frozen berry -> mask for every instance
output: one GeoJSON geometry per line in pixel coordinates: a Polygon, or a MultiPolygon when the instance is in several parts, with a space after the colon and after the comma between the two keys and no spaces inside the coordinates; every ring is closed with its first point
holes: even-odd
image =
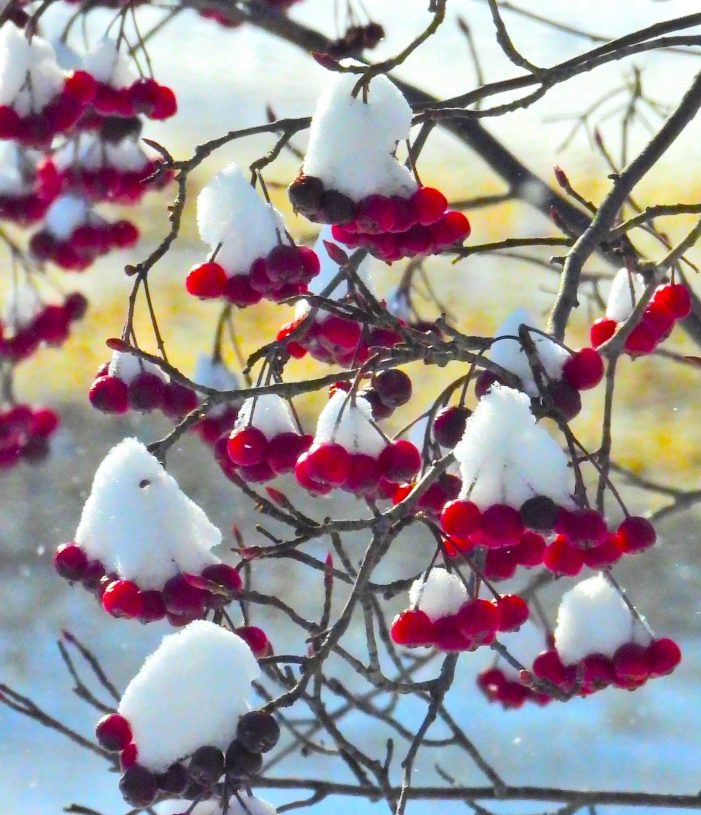
{"type": "Polygon", "coordinates": [[[431,644],[433,624],[427,614],[419,609],[409,609],[401,612],[395,618],[391,626],[390,633],[391,638],[394,643],[411,647],[431,644]]]}
{"type": "Polygon", "coordinates": [[[441,446],[452,449],[459,442],[463,435],[467,419],[471,413],[466,407],[453,406],[449,406],[440,411],[436,416],[433,425],[433,434],[435,439],[441,446]]]}
{"type": "Polygon", "coordinates": [[[206,591],[191,585],[183,575],[178,574],[167,581],[162,590],[164,603],[169,614],[195,619],[201,616],[205,609],[206,591]]]}
{"type": "Polygon", "coordinates": [[[330,486],[341,486],[350,474],[351,464],[350,457],[345,448],[338,444],[332,442],[313,445],[306,454],[300,458],[300,462],[304,458],[307,471],[312,479],[322,484],[330,486]]]}
{"type": "Polygon", "coordinates": [[[158,785],[155,776],[143,766],[136,764],[126,770],[119,783],[119,787],[126,802],[132,806],[140,809],[148,807],[153,803],[158,792],[158,785]]]}
{"type": "Polygon", "coordinates": [[[161,592],[156,590],[141,591],[142,608],[138,616],[140,622],[145,624],[163,619],[167,612],[161,592]]]}
{"type": "Polygon", "coordinates": [[[568,422],[580,413],[582,405],[579,392],[567,382],[563,380],[556,380],[549,383],[546,390],[549,397],[552,402],[555,409],[566,422],[568,422]]]}
{"type": "Polygon", "coordinates": [[[460,629],[463,635],[478,644],[490,642],[499,627],[500,616],[497,606],[489,601],[481,599],[475,599],[463,604],[459,610],[457,616],[460,629]]]}
{"type": "Polygon", "coordinates": [[[475,538],[479,543],[487,548],[505,546],[515,546],[519,541],[524,530],[524,526],[518,511],[505,504],[494,504],[483,511],[480,518],[478,529],[475,534],[475,538]]]}
{"type": "Polygon", "coordinates": [[[274,748],[280,738],[280,728],[276,720],[271,714],[264,711],[251,711],[240,717],[237,729],[237,739],[243,747],[253,753],[265,753],[274,748]]]}
{"type": "Polygon", "coordinates": [[[262,766],[262,755],[257,752],[253,752],[247,749],[237,740],[234,740],[227,750],[225,764],[227,773],[234,778],[248,779],[257,775],[262,766]]]}
{"type": "Polygon", "coordinates": [[[270,654],[272,649],[269,639],[263,630],[256,626],[247,625],[249,626],[241,626],[235,629],[235,633],[245,641],[253,653],[256,658],[261,658],[270,654]]]}
{"type": "Polygon", "coordinates": [[[134,582],[127,580],[116,580],[106,587],[101,600],[103,609],[112,616],[130,619],[140,615],[142,608],[142,599],[138,588],[134,582]]]}
{"type": "Polygon", "coordinates": [[[99,743],[104,749],[115,752],[123,750],[132,742],[132,733],[128,721],[121,715],[117,713],[104,715],[98,722],[95,731],[96,737],[99,743]]]}
{"type": "Polygon", "coordinates": [[[188,775],[187,771],[183,765],[179,763],[175,763],[168,768],[165,772],[159,774],[156,779],[159,789],[170,794],[177,795],[181,794],[186,788],[188,784],[188,775]]]}
{"type": "Polygon", "coordinates": [[[73,543],[66,543],[57,547],[53,560],[54,568],[60,576],[68,580],[73,581],[81,580],[85,573],[88,564],[88,560],[84,551],[77,545],[73,543]]]}
{"type": "Polygon", "coordinates": [[[165,383],[161,377],[154,373],[142,371],[129,384],[127,388],[127,395],[129,406],[135,410],[142,412],[148,412],[160,407],[163,400],[165,389],[165,383]]]}
{"type": "Polygon", "coordinates": [[[188,774],[191,781],[206,786],[210,786],[216,782],[222,774],[224,770],[224,754],[219,748],[212,746],[204,746],[197,749],[192,756],[188,768],[188,774]]]}
{"type": "Polygon", "coordinates": [[[222,266],[214,262],[206,262],[193,267],[188,274],[185,285],[189,294],[204,299],[208,299],[221,297],[227,283],[227,276],[222,266]]]}
{"type": "Polygon", "coordinates": [[[440,519],[442,530],[449,535],[454,536],[460,539],[466,538],[478,528],[480,517],[480,512],[477,506],[470,501],[457,499],[446,503],[442,510],[440,519]]]}
{"type": "Polygon", "coordinates": [[[643,646],[633,642],[629,642],[619,647],[615,653],[612,660],[615,679],[625,682],[629,681],[638,682],[647,678],[649,674],[649,665],[647,659],[647,649],[643,646]]]}
{"type": "Polygon", "coordinates": [[[89,398],[91,405],[102,412],[122,414],[127,412],[128,408],[128,402],[127,385],[121,380],[113,376],[108,375],[97,378],[93,383],[89,392],[89,398]]]}
{"type": "Polygon", "coordinates": [[[523,522],[526,527],[536,530],[548,531],[552,529],[556,524],[559,512],[559,508],[552,499],[544,495],[539,495],[526,500],[521,506],[519,511],[523,522]]]}

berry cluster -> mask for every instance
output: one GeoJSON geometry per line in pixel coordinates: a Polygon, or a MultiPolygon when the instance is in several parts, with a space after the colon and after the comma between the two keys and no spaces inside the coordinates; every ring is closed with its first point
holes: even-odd
{"type": "Polygon", "coordinates": [[[320,178],[301,174],[289,187],[288,194],[295,209],[312,221],[334,225],[332,232],[334,239],[352,249],[360,247],[366,248],[376,257],[388,263],[408,257],[436,254],[465,240],[470,233],[470,224],[461,212],[447,210],[447,198],[435,188],[419,187],[410,197],[370,195],[356,201],[335,189],[327,189],[320,178]]]}
{"type": "Polygon", "coordinates": [[[207,446],[213,447],[223,436],[226,442],[230,433],[237,419],[239,410],[237,406],[227,405],[217,409],[211,410],[194,424],[192,429],[207,446]]]}
{"type": "Polygon", "coordinates": [[[120,753],[120,763],[122,774],[119,785],[126,802],[132,806],[140,808],[150,807],[161,793],[168,797],[179,796],[191,800],[200,800],[224,775],[232,789],[238,789],[258,774],[262,766],[262,755],[274,748],[280,737],[279,725],[271,714],[261,711],[250,711],[239,718],[235,737],[225,751],[211,745],[203,746],[194,751],[189,758],[172,764],[165,772],[155,773],[138,763],[138,747],[133,740],[132,730],[126,718],[118,713],[107,714],[96,725],[96,738],[104,749],[120,753]]]}
{"type": "Polygon", "coordinates": [[[52,346],[60,346],[68,337],[71,323],[82,319],[87,309],[87,301],[82,294],[75,292],[68,295],[62,304],[50,304],[38,303],[39,307],[29,320],[20,324],[15,321],[0,322],[0,356],[16,362],[26,359],[34,353],[42,343],[52,346]]]}
{"type": "Polygon", "coordinates": [[[196,408],[198,404],[197,396],[194,391],[174,381],[169,381],[157,366],[126,353],[114,352],[112,360],[99,368],[89,391],[89,399],[92,406],[104,413],[123,414],[130,409],[144,413],[159,409],[170,418],[182,417],[196,408]]]}
{"type": "Polygon", "coordinates": [[[31,463],[42,462],[49,454],[49,439],[57,428],[59,421],[57,414],[48,408],[34,408],[26,404],[16,404],[0,412],[0,470],[10,469],[22,460],[31,463]]]}
{"type": "MultiPolygon", "coordinates": [[[[412,511],[416,512],[420,511],[435,519],[439,518],[446,503],[456,499],[461,490],[462,484],[459,477],[451,473],[442,473],[421,495],[412,507],[412,511]]],[[[411,483],[398,484],[391,496],[393,504],[398,504],[412,493],[415,485],[411,483]]],[[[458,544],[457,538],[453,543],[458,544]]]]}
{"type": "Polygon", "coordinates": [[[501,669],[495,666],[480,673],[477,677],[477,685],[489,701],[498,703],[505,709],[517,709],[527,702],[532,702],[542,706],[552,701],[552,696],[538,691],[509,676],[501,669]]]}
{"type": "Polygon", "coordinates": [[[204,299],[223,298],[241,308],[258,303],[263,298],[276,302],[307,291],[307,284],[319,273],[319,261],[314,251],[307,247],[282,244],[278,244],[263,258],[256,259],[247,271],[229,275],[222,265],[213,260],[194,266],[188,274],[185,285],[189,294],[204,299]]]}
{"type": "MultiPolygon", "coordinates": [[[[691,309],[691,300],[687,288],[681,284],[664,284],[657,288],[639,321],[624,341],[624,351],[632,357],[650,354],[657,346],[669,336],[676,322],[687,317],[691,309]]],[[[608,317],[595,320],[590,329],[590,342],[595,349],[610,339],[617,330],[619,322],[608,317]]]]}
{"type": "Polygon", "coordinates": [[[235,569],[225,564],[217,563],[205,567],[200,575],[180,573],[172,577],[159,589],[141,589],[134,581],[122,579],[117,574],[108,572],[99,560],[90,560],[83,549],[75,543],[59,545],[54,555],[54,568],[60,576],[72,582],[80,582],[85,589],[95,595],[105,612],[116,618],[137,619],[144,624],[167,618],[171,625],[179,627],[201,617],[207,609],[220,608],[230,602],[241,587],[241,578],[235,569]]]}
{"type": "Polygon", "coordinates": [[[91,101],[95,111],[102,116],[112,116],[130,118],[141,114],[153,120],[162,120],[172,117],[177,111],[177,103],[175,95],[169,87],[160,84],[152,78],[138,78],[129,85],[124,87],[115,87],[107,82],[98,81],[95,85],[94,96],[91,101]]]}

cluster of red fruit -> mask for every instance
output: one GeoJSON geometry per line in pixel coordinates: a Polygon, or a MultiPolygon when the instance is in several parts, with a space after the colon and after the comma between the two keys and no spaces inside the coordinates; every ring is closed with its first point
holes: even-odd
{"type": "Polygon", "coordinates": [[[647,646],[632,641],[622,644],[610,658],[600,653],[589,654],[575,664],[565,665],[554,648],[541,653],[533,662],[532,673],[536,678],[553,683],[563,694],[587,696],[612,685],[621,689],[634,690],[641,686],[649,679],[666,675],[672,672],[681,661],[681,653],[677,644],[669,638],[653,639],[647,646]]]}
{"type": "MultiPolygon", "coordinates": [[[[561,378],[549,381],[546,386],[547,396],[565,420],[569,421],[579,414],[582,406],[580,391],[587,390],[596,387],[602,379],[604,371],[604,363],[599,353],[593,348],[586,347],[571,354],[564,364],[561,378]]],[[[488,392],[492,384],[504,382],[499,375],[489,370],[484,370],[475,379],[475,393],[479,399],[488,392]]]]}
{"type": "Polygon", "coordinates": [[[350,368],[353,364],[363,364],[369,357],[371,348],[389,348],[401,341],[399,335],[390,329],[366,326],[360,322],[337,315],[319,312],[312,321],[305,315],[282,326],[275,338],[279,341],[285,341],[288,336],[294,334],[293,338],[285,342],[285,348],[291,356],[298,359],[303,357],[308,353],[318,361],[350,368]],[[302,323],[306,323],[301,330],[302,323]]]}
{"type": "Polygon", "coordinates": [[[63,303],[45,305],[29,323],[9,333],[6,326],[0,323],[0,356],[15,362],[27,359],[38,349],[42,342],[52,346],[59,346],[68,338],[70,324],[83,318],[87,308],[87,301],[82,294],[76,292],[67,296],[63,303]]]}
{"type": "Polygon", "coordinates": [[[312,221],[333,224],[333,238],[351,248],[366,247],[371,254],[388,263],[404,258],[438,253],[465,240],[470,233],[470,224],[461,212],[447,210],[447,198],[435,188],[419,187],[411,197],[370,195],[357,202],[337,190],[326,190],[322,180],[314,176],[300,175],[290,186],[288,192],[290,200],[296,210],[312,221]]]}
{"type": "MultiPolygon", "coordinates": [[[[365,399],[371,406],[372,416],[375,421],[389,418],[396,408],[406,404],[410,401],[413,389],[410,377],[403,371],[396,369],[388,369],[376,373],[371,377],[370,382],[357,391],[357,397],[365,399]]],[[[328,388],[330,397],[339,390],[349,392],[351,388],[351,383],[347,381],[338,381],[328,388]]]]}
{"type": "Polygon", "coordinates": [[[114,249],[125,249],[131,247],[137,242],[139,235],[137,227],[128,220],[120,220],[111,223],[100,217],[92,214],[90,221],[77,226],[66,239],[58,238],[46,229],[41,229],[32,236],[29,246],[34,257],[41,261],[50,261],[67,271],[81,272],[85,270],[99,257],[114,249]]]}
{"type": "Polygon", "coordinates": [[[204,443],[212,447],[223,437],[225,443],[235,423],[239,412],[238,407],[231,405],[226,405],[221,412],[216,411],[214,415],[206,415],[196,422],[192,429],[200,438],[204,443]]]}
{"type": "Polygon", "coordinates": [[[258,483],[267,481],[278,475],[294,471],[298,460],[309,448],[313,440],[311,435],[293,432],[283,432],[269,438],[253,424],[235,428],[229,437],[223,436],[215,445],[215,457],[226,474],[231,469],[247,482],[258,483]]]}
{"type": "Polygon", "coordinates": [[[94,594],[106,612],[114,617],[138,620],[144,624],[167,618],[173,626],[183,626],[202,616],[206,609],[219,608],[229,603],[241,587],[241,578],[235,569],[225,564],[213,564],[204,568],[200,576],[180,573],[169,579],[160,590],[155,589],[141,590],[135,581],[122,579],[116,574],[108,572],[100,560],[91,560],[76,542],[59,545],[54,555],[54,568],[60,576],[72,582],[79,582],[88,591],[94,594]]]}
{"type": "Polygon", "coordinates": [[[485,577],[496,579],[505,579],[512,576],[518,565],[530,567],[542,564],[550,571],[559,575],[575,575],[586,565],[593,569],[601,569],[614,563],[624,554],[634,554],[652,546],[657,538],[654,529],[645,518],[630,515],[621,523],[615,533],[610,532],[603,517],[595,510],[587,508],[568,509],[557,506],[548,496],[535,496],[524,503],[519,510],[505,504],[494,504],[481,510],[471,501],[458,499],[447,503],[441,511],[441,527],[447,536],[451,553],[467,553],[477,546],[487,550],[485,577]],[[544,535],[555,535],[548,545],[544,535]]]}
{"type": "Polygon", "coordinates": [[[504,595],[495,600],[473,599],[464,603],[455,613],[432,619],[419,608],[409,608],[399,613],[391,625],[390,636],[394,643],[408,647],[430,646],[443,651],[472,651],[482,645],[490,645],[498,632],[516,631],[527,620],[529,612],[527,605],[518,595],[504,595]]]}
{"type": "Polygon", "coordinates": [[[109,363],[105,363],[99,369],[89,391],[89,399],[92,406],[104,413],[123,414],[131,409],[144,413],[159,409],[170,418],[179,418],[189,413],[197,407],[198,399],[195,392],[175,381],[168,381],[161,375],[145,368],[128,382],[121,378],[118,373],[111,374],[109,370],[109,363]]]}
{"type": "Polygon", "coordinates": [[[527,702],[532,702],[542,706],[552,701],[553,697],[545,693],[540,692],[508,676],[499,668],[495,666],[480,673],[477,677],[477,685],[489,701],[498,703],[505,709],[517,709],[527,702]]]}
{"type": "MultiPolygon", "coordinates": [[[[657,288],[638,322],[624,342],[624,350],[632,357],[649,354],[664,340],[669,336],[676,322],[688,316],[691,309],[691,300],[687,288],[681,284],[665,284],[657,288]]],[[[614,320],[603,317],[594,322],[590,329],[590,342],[595,349],[610,339],[618,329],[618,323],[614,320]]]]}
{"type": "Polygon", "coordinates": [[[47,457],[49,450],[49,438],[55,431],[59,422],[57,414],[48,408],[34,408],[26,404],[16,404],[0,413],[0,470],[11,468],[22,460],[31,463],[41,462],[47,457]]]}
{"type": "Polygon", "coordinates": [[[63,88],[41,111],[33,112],[21,117],[12,105],[0,105],[0,139],[12,140],[26,147],[44,149],[50,146],[53,139],[56,135],[65,133],[75,127],[81,116],[94,100],[97,86],[93,77],[86,72],[78,70],[67,76],[63,88]]]}
{"type": "Polygon", "coordinates": [[[172,117],[177,111],[177,104],[175,95],[170,87],[159,84],[154,78],[139,78],[126,88],[115,88],[108,84],[100,82],[95,83],[94,95],[91,101],[95,111],[102,116],[113,116],[129,118],[139,115],[143,115],[154,120],[162,120],[172,117]]]}
{"type": "Polygon", "coordinates": [[[280,735],[279,725],[271,714],[263,711],[252,711],[240,717],[235,737],[225,751],[210,745],[200,747],[185,761],[181,760],[171,765],[165,772],[157,774],[138,764],[138,746],[134,743],[131,727],[126,718],[117,713],[107,714],[96,724],[96,738],[104,749],[120,753],[121,776],[119,787],[127,803],[140,809],[151,806],[161,793],[168,798],[178,796],[190,800],[200,800],[211,790],[221,777],[225,776],[230,789],[237,789],[246,784],[260,772],[263,760],[262,755],[272,749],[278,743],[280,735]]]}
{"type": "Polygon", "coordinates": [[[315,252],[306,246],[280,245],[274,247],[265,258],[256,259],[247,272],[228,276],[223,267],[214,260],[194,266],[188,274],[185,285],[189,294],[204,299],[214,299],[222,297],[237,306],[244,307],[257,304],[263,298],[276,302],[307,291],[307,284],[320,272],[319,260],[315,252]]]}
{"type": "Polygon", "coordinates": [[[0,194],[0,220],[10,221],[22,227],[29,226],[43,219],[50,205],[56,197],[56,190],[43,187],[33,168],[25,168],[23,176],[25,182],[21,190],[13,191],[6,191],[0,194]]]}
{"type": "MultiPolygon", "coordinates": [[[[413,505],[413,512],[422,512],[434,519],[439,519],[443,508],[446,503],[456,499],[461,489],[462,484],[459,477],[450,473],[442,473],[437,479],[432,482],[413,505]]],[[[414,483],[404,483],[396,486],[391,501],[396,505],[409,496],[415,487],[414,483]]]]}

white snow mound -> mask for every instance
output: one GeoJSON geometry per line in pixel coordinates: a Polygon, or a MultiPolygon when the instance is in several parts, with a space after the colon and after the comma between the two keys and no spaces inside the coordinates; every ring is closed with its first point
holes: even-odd
{"type": "Polygon", "coordinates": [[[546,495],[558,504],[564,506],[572,506],[572,477],[565,454],[545,429],[537,424],[530,408],[530,398],[524,393],[496,383],[479,402],[474,412],[468,419],[463,437],[453,451],[459,464],[463,485],[460,496],[463,500],[469,499],[482,509],[496,503],[503,503],[518,508],[528,499],[537,495],[546,495]]]}
{"type": "Polygon", "coordinates": [[[314,444],[334,442],[342,446],[350,453],[361,453],[377,458],[388,444],[372,423],[372,411],[369,402],[361,397],[357,397],[354,404],[346,392],[338,390],[334,393],[322,410],[318,417],[314,444]]]}
{"type": "Polygon", "coordinates": [[[295,433],[299,432],[288,402],[276,394],[265,394],[260,396],[247,399],[241,407],[236,420],[235,429],[251,425],[261,431],[268,441],[283,433],[295,433]]]}
{"type": "Polygon", "coordinates": [[[56,239],[62,241],[68,240],[74,231],[89,220],[89,210],[86,200],[75,196],[66,195],[58,197],[50,206],[45,217],[45,228],[56,239]]]}
{"type": "Polygon", "coordinates": [[[123,694],[118,711],[128,720],[138,752],[138,763],[154,772],[163,772],[174,762],[191,754],[201,746],[212,745],[225,750],[235,737],[239,718],[251,709],[248,703],[250,684],[260,676],[260,668],[248,645],[237,635],[209,621],[194,621],[176,633],[165,637],[155,652],[148,657],[123,694]]]}
{"type": "MultiPolygon", "coordinates": [[[[218,800],[212,799],[200,802],[191,810],[191,815],[277,815],[277,810],[267,802],[239,790],[236,795],[230,798],[228,810],[224,813],[218,800]]],[[[157,806],[158,815],[181,815],[190,803],[181,799],[177,801],[169,801],[157,806]]]]}
{"type": "Polygon", "coordinates": [[[619,323],[628,319],[645,289],[645,282],[643,277],[637,273],[630,274],[625,267],[617,272],[612,281],[606,308],[606,317],[619,323]]]}
{"type": "Polygon", "coordinates": [[[104,36],[84,58],[84,69],[93,76],[97,82],[119,89],[130,87],[138,78],[130,59],[118,49],[116,41],[104,36]]]}
{"type": "Polygon", "coordinates": [[[0,105],[12,105],[19,115],[24,117],[33,112],[38,113],[62,90],[65,80],[65,75],[56,62],[54,50],[48,42],[39,36],[34,36],[30,43],[22,31],[9,21],[0,28],[0,105]],[[28,74],[31,82],[31,91],[26,83],[28,74]]]}
{"type": "Polygon", "coordinates": [[[649,644],[651,637],[642,625],[636,620],[620,595],[603,574],[599,574],[582,581],[564,594],[560,603],[554,635],[556,649],[564,665],[576,664],[588,654],[599,653],[611,658],[620,645],[632,641],[644,645],[649,644]]]}
{"type": "Polygon", "coordinates": [[[136,581],[142,589],[160,589],[167,580],[179,572],[199,573],[208,565],[219,562],[209,551],[221,543],[221,533],[208,519],[203,510],[183,493],[175,480],[139,440],[128,438],[119,443],[109,452],[96,471],[90,495],[84,505],[75,540],[91,558],[100,560],[108,572],[113,571],[123,578],[136,581]]]}
{"type": "Polygon", "coordinates": [[[138,376],[143,373],[147,373],[155,375],[164,382],[167,381],[167,377],[156,365],[128,352],[124,352],[114,351],[108,366],[108,375],[116,377],[128,385],[138,376]]]}
{"type": "Polygon", "coordinates": [[[409,196],[416,190],[417,184],[409,170],[400,164],[393,155],[398,142],[409,138],[412,114],[409,104],[395,85],[383,75],[374,77],[369,85],[367,102],[363,102],[362,92],[354,99],[351,94],[359,76],[355,74],[335,73],[329,75],[329,79],[317,102],[310,129],[308,146],[303,167],[304,174],[321,178],[326,188],[338,190],[356,201],[373,194],[409,196]]]}
{"type": "Polygon", "coordinates": [[[467,590],[461,580],[455,575],[448,573],[444,568],[432,568],[424,582],[423,576],[414,581],[409,592],[409,599],[411,607],[416,607],[423,611],[433,621],[456,613],[468,599],[467,590]]]}

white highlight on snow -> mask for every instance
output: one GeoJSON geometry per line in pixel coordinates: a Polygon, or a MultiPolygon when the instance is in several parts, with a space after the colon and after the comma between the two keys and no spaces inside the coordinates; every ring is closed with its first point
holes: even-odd
{"type": "Polygon", "coordinates": [[[163,772],[174,762],[191,754],[201,746],[212,745],[225,750],[235,737],[239,718],[251,709],[248,703],[251,682],[260,677],[260,668],[248,645],[237,635],[209,621],[194,621],[176,633],[165,637],[155,652],[149,656],[124,692],[118,710],[129,722],[138,752],[138,763],[155,772],[163,772]]]}
{"type": "MultiPolygon", "coordinates": [[[[239,389],[239,381],[235,374],[221,361],[214,361],[209,354],[200,354],[196,361],[195,367],[192,379],[196,383],[209,388],[221,391],[239,389]]],[[[222,415],[229,410],[231,403],[227,404],[218,404],[207,410],[207,416],[214,418],[222,415]]]]}
{"type": "Polygon", "coordinates": [[[265,257],[278,243],[278,233],[284,243],[289,243],[285,236],[284,222],[281,214],[261,199],[238,167],[232,163],[218,173],[201,191],[197,200],[197,217],[200,236],[213,250],[221,243],[216,259],[228,275],[246,274],[255,260],[265,257]]]}
{"type": "Polygon", "coordinates": [[[576,664],[588,654],[599,653],[611,658],[620,645],[632,641],[646,646],[652,638],[642,624],[636,620],[620,595],[603,574],[603,572],[580,582],[563,595],[558,611],[557,621],[554,633],[555,647],[564,665],[576,664]]]}
{"type": "Polygon", "coordinates": [[[168,380],[163,372],[155,365],[128,352],[124,352],[114,351],[108,366],[108,375],[116,377],[128,385],[138,376],[143,373],[147,373],[155,375],[164,382],[168,380]]]}
{"type": "MultiPolygon", "coordinates": [[[[521,324],[537,328],[536,322],[525,309],[519,308],[512,312],[495,332],[496,341],[491,345],[488,356],[494,362],[521,379],[527,393],[531,396],[538,396],[538,391],[526,353],[518,339],[497,339],[501,337],[518,337],[521,324]]],[[[539,357],[547,374],[554,380],[561,379],[563,367],[570,355],[567,351],[552,340],[535,332],[528,332],[536,348],[539,357]]]]}
{"type": "Polygon", "coordinates": [[[97,82],[119,89],[130,87],[138,78],[130,59],[118,49],[116,41],[108,37],[103,37],[85,57],[84,62],[84,69],[94,77],[97,82]]]}
{"type": "Polygon", "coordinates": [[[624,266],[617,272],[612,281],[606,308],[606,317],[619,323],[628,319],[645,289],[645,282],[643,276],[637,273],[630,274],[624,266]]]}
{"type": "Polygon", "coordinates": [[[459,497],[465,500],[469,499],[482,509],[496,503],[504,503],[518,509],[527,499],[537,495],[545,495],[562,506],[572,506],[572,477],[565,455],[555,440],[536,421],[530,409],[530,399],[526,394],[496,383],[479,402],[474,412],[468,419],[463,437],[453,452],[459,463],[463,486],[459,497]]]}
{"type": "Polygon", "coordinates": [[[237,417],[234,429],[251,425],[262,432],[268,441],[283,433],[297,433],[298,431],[293,415],[288,402],[276,394],[265,394],[255,398],[251,397],[243,403],[237,417]]]}
{"type": "Polygon", "coordinates": [[[397,87],[384,75],[374,77],[369,85],[366,103],[361,92],[353,99],[352,91],[358,80],[358,74],[330,73],[328,81],[317,102],[310,129],[308,146],[303,167],[304,174],[321,178],[327,189],[335,189],[357,201],[371,194],[410,196],[418,186],[409,170],[399,163],[393,155],[397,142],[408,139],[412,115],[411,108],[397,87]]]}
{"type": "Polygon", "coordinates": [[[89,218],[88,204],[85,199],[74,196],[64,195],[57,198],[50,206],[45,217],[45,228],[56,240],[67,241],[76,229],[87,222],[89,218]]]}
{"type": "Polygon", "coordinates": [[[139,440],[128,438],[116,445],[99,465],[74,538],[91,559],[100,559],[108,572],[114,571],[122,578],[136,581],[142,589],[160,589],[166,581],[180,571],[198,574],[208,565],[219,562],[209,551],[221,543],[221,533],[208,519],[203,510],[183,493],[175,480],[139,440]]]}
{"type": "MultiPolygon", "coordinates": [[[[544,630],[528,620],[517,631],[498,634],[498,640],[507,650],[509,654],[528,670],[534,661],[539,654],[547,649],[546,634],[544,630]]],[[[519,671],[504,658],[499,655],[494,665],[508,678],[515,681],[519,680],[519,671]]]]}
{"type": "Polygon", "coordinates": [[[409,595],[410,606],[419,608],[433,621],[456,613],[468,599],[467,590],[461,580],[455,575],[448,573],[444,568],[432,568],[425,581],[423,577],[416,579],[410,588],[409,595]]]}
{"type": "Polygon", "coordinates": [[[0,28],[0,105],[12,105],[20,116],[24,117],[33,112],[38,113],[61,91],[65,82],[65,74],[58,66],[53,49],[49,43],[39,36],[34,36],[30,43],[22,31],[9,21],[0,28]],[[28,74],[31,81],[31,91],[27,83],[28,74]]]}
{"type": "MultiPolygon", "coordinates": [[[[192,810],[190,815],[277,815],[277,811],[272,805],[265,801],[240,790],[237,795],[230,797],[228,811],[224,813],[218,800],[212,799],[200,802],[192,810]]],[[[158,815],[180,815],[186,811],[190,802],[181,800],[165,802],[157,807],[158,815]]]]}
{"type": "Polygon", "coordinates": [[[376,459],[388,444],[372,423],[372,411],[369,402],[361,396],[357,397],[354,405],[347,393],[339,390],[333,394],[318,416],[314,444],[336,443],[342,446],[350,453],[362,453],[376,459]]]}

